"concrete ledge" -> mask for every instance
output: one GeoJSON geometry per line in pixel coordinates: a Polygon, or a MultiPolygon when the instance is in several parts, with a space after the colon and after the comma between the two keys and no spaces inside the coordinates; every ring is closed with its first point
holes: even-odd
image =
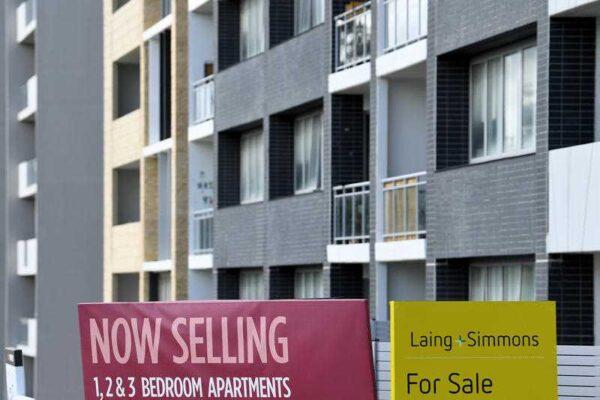
{"type": "Polygon", "coordinates": [[[376,61],[376,73],[377,77],[381,77],[402,71],[403,70],[421,63],[426,62],[427,56],[427,39],[425,38],[413,43],[385,54],[378,57],[376,61]]]}
{"type": "Polygon", "coordinates": [[[598,0],[549,0],[548,5],[548,10],[549,16],[554,16],[565,12],[574,10],[580,7],[585,5],[589,5],[594,3],[598,3],[598,0]]]}
{"type": "Polygon", "coordinates": [[[170,14],[143,32],[143,41],[147,41],[151,39],[162,32],[171,27],[173,22],[173,14],[170,14]]]}
{"type": "Polygon", "coordinates": [[[189,126],[188,131],[188,139],[190,142],[207,138],[211,136],[214,132],[214,122],[213,118],[208,120],[204,121],[194,125],[189,126]]]}
{"type": "Polygon", "coordinates": [[[371,62],[367,62],[338,72],[330,74],[328,78],[328,89],[329,93],[350,92],[354,89],[357,89],[364,85],[366,85],[370,82],[371,72],[371,62]]]}
{"type": "Polygon", "coordinates": [[[199,255],[189,255],[188,260],[188,266],[190,270],[207,270],[213,268],[213,254],[203,254],[199,255]]]}
{"type": "Polygon", "coordinates": [[[171,149],[173,144],[173,138],[169,138],[152,144],[147,146],[143,148],[143,157],[150,157],[162,152],[165,152],[171,149]]]}
{"type": "Polygon", "coordinates": [[[417,239],[415,240],[398,241],[388,242],[379,242],[375,244],[375,261],[382,262],[426,260],[426,239],[417,239]]]}
{"type": "Polygon", "coordinates": [[[147,261],[143,263],[143,268],[142,266],[143,271],[148,272],[167,272],[172,270],[172,263],[170,259],[169,260],[151,261],[147,261]]]}
{"type": "Polygon", "coordinates": [[[369,252],[369,243],[361,243],[357,244],[337,245],[327,245],[327,259],[329,263],[367,263],[370,261],[369,252]]]}

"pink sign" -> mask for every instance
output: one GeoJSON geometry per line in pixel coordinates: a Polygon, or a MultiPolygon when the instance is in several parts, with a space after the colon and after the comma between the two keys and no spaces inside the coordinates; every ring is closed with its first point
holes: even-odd
{"type": "Polygon", "coordinates": [[[254,302],[232,301],[153,303],[84,304],[79,306],[79,315],[85,396],[85,400],[124,399],[283,399],[306,400],[375,400],[374,381],[368,317],[366,302],[361,300],[316,300],[312,301],[258,301],[254,302]]]}

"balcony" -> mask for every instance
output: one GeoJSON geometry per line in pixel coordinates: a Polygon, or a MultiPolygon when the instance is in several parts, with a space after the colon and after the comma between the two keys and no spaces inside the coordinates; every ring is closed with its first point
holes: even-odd
{"type": "Polygon", "coordinates": [[[385,38],[384,51],[389,52],[410,44],[427,37],[427,18],[428,0],[385,0],[384,5],[385,31],[385,38]]]}
{"type": "Polygon", "coordinates": [[[594,252],[600,251],[600,209],[598,205],[600,201],[600,142],[596,142],[549,151],[549,222],[547,240],[547,253],[594,252]]]}
{"type": "Polygon", "coordinates": [[[337,72],[366,62],[370,60],[371,48],[371,2],[366,2],[343,13],[335,17],[334,25],[335,27],[336,49],[335,68],[337,72]]]}
{"type": "Polygon", "coordinates": [[[20,163],[18,169],[18,190],[19,198],[26,198],[34,196],[37,192],[37,162],[36,158],[31,160],[25,161],[20,163]]]}
{"type": "Polygon", "coordinates": [[[17,7],[17,43],[34,43],[35,39],[35,32],[37,23],[36,18],[36,0],[25,0],[17,7]]]}
{"type": "Polygon", "coordinates": [[[193,83],[192,88],[192,99],[191,124],[188,135],[190,141],[196,140],[210,136],[213,132],[214,127],[213,123],[214,113],[214,76],[210,75],[193,83]]]}
{"type": "Polygon", "coordinates": [[[37,239],[35,238],[25,240],[19,240],[17,243],[17,275],[22,276],[35,276],[37,273],[37,239]]]}
{"type": "Polygon", "coordinates": [[[37,110],[37,76],[32,76],[25,84],[21,86],[19,96],[19,111],[17,117],[18,121],[33,121],[35,118],[35,114],[37,110]]]}
{"type": "Polygon", "coordinates": [[[35,357],[37,352],[37,320],[34,318],[23,318],[21,321],[23,325],[21,331],[21,338],[17,347],[22,350],[24,356],[35,357]]]}
{"type": "Polygon", "coordinates": [[[425,258],[426,220],[426,172],[387,178],[382,181],[383,193],[383,243],[376,243],[376,260],[381,261],[396,261],[421,260],[425,258]]]}

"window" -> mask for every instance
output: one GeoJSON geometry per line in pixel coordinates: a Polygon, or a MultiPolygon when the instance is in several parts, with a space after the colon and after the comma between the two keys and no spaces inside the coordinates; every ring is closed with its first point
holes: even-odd
{"type": "Polygon", "coordinates": [[[242,203],[249,203],[263,200],[264,172],[264,160],[262,134],[261,129],[242,135],[240,149],[241,149],[240,166],[240,195],[242,203]]]}
{"type": "Polygon", "coordinates": [[[265,37],[264,0],[242,0],[241,6],[240,27],[241,59],[247,59],[264,51],[265,47],[265,37]]]}
{"type": "Polygon", "coordinates": [[[534,151],[535,147],[535,121],[537,65],[536,46],[522,45],[502,52],[498,52],[472,63],[471,68],[470,150],[471,161],[480,161],[534,151]]]}
{"type": "Polygon", "coordinates": [[[321,113],[317,113],[299,118],[295,121],[294,134],[294,185],[296,193],[302,193],[316,190],[320,186],[321,162],[321,142],[322,122],[321,113]]]}
{"type": "Polygon", "coordinates": [[[322,271],[321,269],[307,268],[300,268],[295,271],[295,284],[294,288],[295,298],[300,299],[323,298],[322,271]]]}
{"type": "Polygon", "coordinates": [[[114,187],[113,191],[114,199],[114,225],[118,225],[128,223],[140,221],[140,186],[139,163],[133,163],[133,164],[121,167],[114,170],[114,187]]]}
{"type": "Polygon", "coordinates": [[[324,7],[325,5],[324,0],[295,0],[295,30],[296,34],[302,33],[319,24],[324,22],[324,7]]]}
{"type": "Polygon", "coordinates": [[[534,301],[534,273],[533,266],[524,264],[512,264],[510,265],[500,265],[472,266],[470,270],[470,291],[469,298],[473,301],[534,301]]]}
{"type": "Polygon", "coordinates": [[[150,273],[150,289],[149,287],[150,295],[149,301],[171,301],[171,277],[170,272],[161,272],[159,273],[150,273]]]}
{"type": "Polygon", "coordinates": [[[245,271],[240,271],[239,282],[239,298],[243,300],[259,300],[264,298],[264,290],[263,275],[262,270],[249,270],[245,271]]]}

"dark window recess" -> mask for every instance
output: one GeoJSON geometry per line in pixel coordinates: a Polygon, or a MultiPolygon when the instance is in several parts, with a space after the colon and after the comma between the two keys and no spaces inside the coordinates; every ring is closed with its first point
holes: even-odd
{"type": "Polygon", "coordinates": [[[437,106],[436,159],[436,166],[438,170],[469,164],[469,60],[463,55],[451,57],[447,56],[438,58],[437,75],[437,85],[436,102],[437,106]]]}
{"type": "Polygon", "coordinates": [[[239,269],[218,269],[217,272],[217,298],[221,300],[232,300],[239,299],[239,269]]]}
{"type": "Polygon", "coordinates": [[[240,0],[223,0],[216,2],[217,10],[217,19],[218,37],[217,41],[218,63],[217,67],[220,72],[240,61],[240,0]]]}
{"type": "Polygon", "coordinates": [[[218,191],[217,204],[218,208],[223,208],[240,204],[240,133],[225,132],[218,134],[217,138],[218,144],[218,191]]]}
{"type": "Polygon", "coordinates": [[[334,298],[350,299],[367,298],[368,293],[365,292],[365,283],[363,277],[363,264],[347,264],[341,265],[337,264],[333,264],[330,269],[331,273],[331,297],[334,298]]]}
{"type": "Polygon", "coordinates": [[[137,49],[124,56],[114,63],[114,86],[113,91],[114,95],[113,102],[113,118],[119,118],[140,108],[140,75],[139,50],[137,49]]]}
{"type": "Polygon", "coordinates": [[[148,286],[149,294],[149,301],[158,301],[159,299],[159,281],[160,277],[158,273],[149,273],[148,278],[149,288],[148,286]]]}
{"type": "Polygon", "coordinates": [[[368,113],[363,110],[363,95],[332,95],[331,127],[332,135],[332,186],[362,182],[369,179],[368,165],[369,161],[369,148],[368,113]]]}
{"type": "Polygon", "coordinates": [[[593,142],[594,138],[595,77],[596,51],[596,18],[551,18],[550,23],[549,82],[548,138],[550,150],[593,142]]]}
{"type": "Polygon", "coordinates": [[[436,297],[438,301],[465,301],[469,299],[469,263],[465,260],[450,260],[446,262],[439,262],[436,267],[436,297]]]}
{"type": "Polygon", "coordinates": [[[130,1],[131,0],[114,0],[113,3],[113,12],[116,11],[124,5],[130,1]]]}
{"type": "Polygon", "coordinates": [[[569,254],[551,258],[549,264],[549,300],[556,302],[557,320],[557,339],[559,345],[594,345],[594,319],[593,254],[569,254]]]}
{"type": "Polygon", "coordinates": [[[171,137],[171,33],[169,29],[160,34],[160,116],[160,140],[164,140],[171,137]]]}
{"type": "Polygon", "coordinates": [[[125,274],[115,274],[113,277],[113,301],[118,302],[135,302],[139,301],[139,274],[135,273],[127,273],[125,274]]]}
{"type": "Polygon", "coordinates": [[[294,1],[286,0],[269,0],[269,44],[271,48],[289,39],[294,36],[294,1]]]}
{"type": "Polygon", "coordinates": [[[271,267],[269,274],[269,299],[293,299],[295,296],[295,288],[294,284],[295,278],[295,267],[291,266],[287,266],[283,267],[271,267]]]}
{"type": "Polygon", "coordinates": [[[115,214],[113,224],[118,225],[132,222],[136,222],[140,220],[140,183],[139,164],[115,169],[113,194],[114,192],[114,202],[115,214]]]}
{"type": "Polygon", "coordinates": [[[272,199],[294,195],[294,117],[284,115],[270,116],[269,130],[269,198],[272,199]]]}

